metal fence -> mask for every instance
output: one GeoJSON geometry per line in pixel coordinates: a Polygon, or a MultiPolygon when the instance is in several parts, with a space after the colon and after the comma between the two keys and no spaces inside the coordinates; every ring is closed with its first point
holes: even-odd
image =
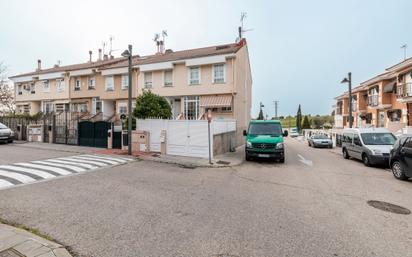
{"type": "Polygon", "coordinates": [[[26,135],[27,126],[31,124],[41,124],[41,119],[35,119],[31,117],[17,116],[0,116],[0,123],[2,123],[14,131],[15,135],[17,135],[21,130],[21,140],[27,140],[27,133],[26,135]]]}

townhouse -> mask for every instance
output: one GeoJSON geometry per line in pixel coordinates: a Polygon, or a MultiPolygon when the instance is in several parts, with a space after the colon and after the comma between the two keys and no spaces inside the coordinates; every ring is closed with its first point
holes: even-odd
{"type": "MultiPolygon", "coordinates": [[[[252,81],[247,44],[246,39],[242,39],[238,42],[222,45],[180,51],[166,50],[162,46],[156,54],[145,56],[133,56],[132,82],[133,81],[132,95],[134,99],[145,90],[149,90],[166,98],[170,103],[174,119],[206,119],[205,115],[209,109],[215,119],[228,118],[236,119],[239,132],[245,129],[250,118],[251,107],[252,81]]],[[[82,113],[87,117],[115,122],[119,122],[120,114],[127,113],[128,83],[128,61],[124,58],[115,58],[111,56],[103,56],[99,50],[99,58],[93,62],[91,51],[88,62],[79,64],[42,69],[40,60],[36,71],[11,77],[15,84],[16,92],[16,104],[18,112],[33,114],[40,112],[59,112],[68,111],[82,113]]]]}
{"type": "MultiPolygon", "coordinates": [[[[352,114],[354,127],[384,127],[395,133],[400,131],[405,128],[412,126],[412,92],[411,88],[412,78],[412,57],[402,62],[388,68],[382,73],[360,84],[352,90],[352,114]]],[[[349,96],[347,92],[335,98],[336,102],[335,109],[335,128],[344,128],[349,126],[349,96]]]]}

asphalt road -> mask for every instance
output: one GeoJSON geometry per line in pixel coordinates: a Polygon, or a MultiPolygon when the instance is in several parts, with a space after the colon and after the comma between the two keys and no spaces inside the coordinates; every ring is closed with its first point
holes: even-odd
{"type": "MultiPolygon", "coordinates": [[[[382,200],[412,209],[412,182],[396,181],[389,172],[381,168],[366,168],[359,161],[347,160],[327,149],[313,149],[293,139],[286,142],[287,151],[286,164],[250,162],[237,167],[220,169],[186,169],[164,164],[149,162],[135,162],[112,168],[26,186],[0,191],[0,217],[15,222],[38,229],[70,247],[81,256],[111,257],[118,256],[274,256],[374,256],[403,257],[412,256],[412,215],[399,215],[372,208],[366,202],[370,200],[382,200]]],[[[4,161],[0,153],[0,163],[4,161]]]]}

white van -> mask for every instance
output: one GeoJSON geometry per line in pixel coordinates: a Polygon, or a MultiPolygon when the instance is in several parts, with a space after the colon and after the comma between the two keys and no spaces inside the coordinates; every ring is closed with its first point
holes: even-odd
{"type": "Polygon", "coordinates": [[[356,128],[354,129],[344,129],[343,133],[342,144],[342,154],[345,159],[349,159],[350,157],[362,160],[365,166],[369,166],[379,164],[389,164],[389,155],[392,148],[396,140],[396,138],[390,131],[385,128],[356,128]]]}

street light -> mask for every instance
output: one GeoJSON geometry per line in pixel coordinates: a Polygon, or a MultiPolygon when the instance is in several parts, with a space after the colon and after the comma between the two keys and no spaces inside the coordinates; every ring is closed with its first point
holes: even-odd
{"type": "Polygon", "coordinates": [[[128,45],[128,50],[125,50],[122,54],[123,57],[127,57],[128,59],[128,155],[132,155],[132,104],[132,45],[128,45]]]}
{"type": "Polygon", "coordinates": [[[352,81],[351,72],[349,72],[348,75],[348,77],[344,78],[341,82],[342,84],[347,83],[348,83],[349,90],[349,128],[352,128],[352,93],[351,95],[352,91],[351,85],[352,87],[352,81]]]}

